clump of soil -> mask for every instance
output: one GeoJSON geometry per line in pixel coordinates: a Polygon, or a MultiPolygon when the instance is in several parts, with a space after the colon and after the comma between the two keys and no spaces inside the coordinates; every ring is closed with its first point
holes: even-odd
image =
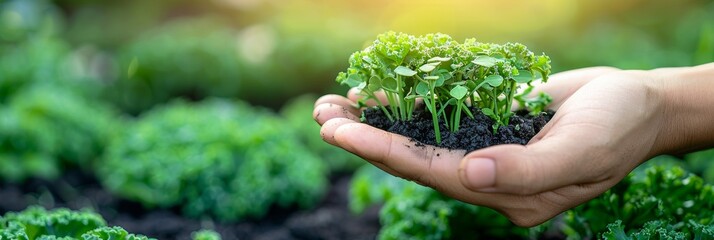
{"type": "MultiPolygon", "coordinates": [[[[493,127],[494,121],[484,114],[477,108],[470,108],[474,118],[462,115],[459,130],[455,132],[451,132],[441,117],[439,121],[442,143],[437,145],[436,141],[431,113],[422,108],[414,111],[412,120],[406,121],[390,121],[384,113],[379,108],[368,108],[363,111],[365,123],[383,130],[402,135],[410,138],[418,143],[432,145],[450,149],[463,149],[469,152],[478,149],[501,144],[519,144],[524,145],[542,129],[555,113],[552,109],[532,117],[527,111],[517,111],[510,119],[508,126],[500,126],[494,134],[493,127]]],[[[450,109],[446,108],[447,114],[450,109]]]]}

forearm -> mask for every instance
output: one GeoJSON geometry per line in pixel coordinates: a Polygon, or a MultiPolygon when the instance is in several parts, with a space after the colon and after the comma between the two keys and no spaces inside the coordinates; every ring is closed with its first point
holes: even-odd
{"type": "Polygon", "coordinates": [[[714,63],[694,67],[662,69],[651,71],[658,76],[657,95],[662,98],[665,105],[663,114],[664,124],[658,137],[660,154],[681,154],[697,150],[714,147],[714,63]]]}

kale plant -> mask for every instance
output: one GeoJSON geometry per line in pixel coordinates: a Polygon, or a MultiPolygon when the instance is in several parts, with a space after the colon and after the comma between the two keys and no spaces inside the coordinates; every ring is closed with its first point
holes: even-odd
{"type": "Polygon", "coordinates": [[[283,106],[281,110],[281,114],[287,121],[286,123],[294,130],[300,139],[310,151],[318,155],[326,164],[331,171],[353,171],[360,166],[366,164],[362,159],[340,148],[337,148],[325,142],[319,135],[315,133],[320,131],[320,126],[314,123],[312,116],[312,112],[314,108],[314,103],[318,98],[311,95],[303,95],[289,101],[287,105],[283,106]]]}
{"type": "Polygon", "coordinates": [[[49,211],[40,207],[31,207],[19,213],[11,212],[6,214],[0,218],[0,239],[23,239],[27,240],[38,239],[48,240],[55,239],[71,240],[75,239],[92,240],[148,240],[147,236],[131,234],[120,227],[108,227],[102,217],[95,213],[90,211],[73,211],[66,209],[57,209],[49,211]]]}
{"type": "Polygon", "coordinates": [[[58,176],[63,169],[71,167],[89,170],[102,153],[112,133],[122,123],[117,120],[117,115],[110,107],[78,95],[71,91],[51,85],[36,85],[30,88],[25,88],[10,98],[7,105],[0,105],[0,179],[15,181],[20,181],[30,177],[37,177],[51,179],[58,176]]]}
{"type": "Polygon", "coordinates": [[[336,81],[341,84],[359,88],[366,99],[377,99],[376,92],[383,91],[386,95],[389,104],[378,106],[391,121],[409,121],[417,104],[417,99],[422,99],[427,110],[431,113],[437,143],[441,143],[439,119],[443,119],[451,131],[458,131],[462,114],[474,117],[468,106],[477,107],[483,113],[495,121],[494,132],[498,127],[507,125],[512,114],[511,107],[520,85],[529,85],[538,78],[546,81],[550,72],[550,58],[544,55],[537,56],[523,45],[518,43],[495,44],[478,42],[474,39],[466,39],[463,43],[459,43],[447,35],[439,33],[426,35],[418,37],[402,33],[388,32],[378,36],[371,46],[350,56],[348,69],[338,74],[336,81]],[[447,111],[447,106],[453,110],[447,111]]]}
{"type": "Polygon", "coordinates": [[[505,217],[491,209],[461,202],[444,196],[434,190],[392,176],[371,165],[367,165],[359,169],[355,174],[350,190],[350,207],[355,212],[360,212],[370,205],[378,203],[384,203],[380,213],[380,221],[382,225],[378,238],[383,239],[451,239],[500,238],[511,239],[538,235],[545,225],[529,229],[519,227],[513,224],[505,217]]]}
{"type": "Polygon", "coordinates": [[[263,216],[272,205],[310,207],[322,196],[326,183],[326,169],[321,160],[305,149],[288,127],[283,124],[283,120],[264,110],[254,108],[244,103],[219,100],[208,100],[200,103],[174,102],[146,113],[109,144],[103,165],[99,167],[99,177],[105,187],[118,195],[141,202],[148,207],[181,207],[186,215],[195,217],[210,216],[226,221],[263,216]]]}
{"type": "Polygon", "coordinates": [[[218,19],[187,19],[172,22],[152,31],[148,32],[120,49],[119,57],[120,67],[120,77],[107,88],[107,93],[113,101],[128,112],[137,113],[148,109],[157,104],[164,103],[175,97],[183,97],[193,99],[199,99],[210,96],[219,96],[223,97],[236,96],[240,87],[242,70],[236,49],[235,33],[218,19]]]}
{"type": "Polygon", "coordinates": [[[682,168],[676,167],[651,166],[643,170],[639,169],[629,175],[621,182],[601,196],[565,213],[561,229],[571,239],[593,238],[602,234],[602,238],[615,239],[643,239],[637,236],[671,236],[675,238],[692,239],[696,236],[703,236],[698,239],[714,239],[714,186],[707,184],[698,176],[685,172],[682,168]]]}

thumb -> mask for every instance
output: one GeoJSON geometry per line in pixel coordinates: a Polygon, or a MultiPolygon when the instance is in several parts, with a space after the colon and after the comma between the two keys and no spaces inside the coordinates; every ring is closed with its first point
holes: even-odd
{"type": "Polygon", "coordinates": [[[586,164],[579,164],[580,161],[585,160],[584,148],[575,145],[573,141],[564,136],[553,136],[544,138],[529,145],[499,145],[472,152],[465,156],[460,165],[459,172],[461,183],[470,190],[480,192],[491,192],[529,195],[542,192],[585,181],[592,176],[586,164]]]}

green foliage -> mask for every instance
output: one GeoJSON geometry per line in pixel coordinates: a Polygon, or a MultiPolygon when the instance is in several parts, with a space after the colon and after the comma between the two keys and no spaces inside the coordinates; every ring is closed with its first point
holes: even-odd
{"type": "Polygon", "coordinates": [[[688,164],[691,171],[701,176],[704,180],[710,184],[714,184],[714,149],[710,149],[688,154],[684,158],[688,164]]]}
{"type": "Polygon", "coordinates": [[[22,90],[12,97],[6,106],[0,105],[0,179],[19,181],[32,176],[50,179],[58,176],[60,171],[68,166],[77,167],[88,169],[102,153],[112,133],[120,123],[115,112],[110,108],[100,103],[93,102],[68,90],[48,85],[39,85],[22,90]]]}
{"type": "Polygon", "coordinates": [[[32,38],[41,37],[45,37],[57,34],[63,24],[58,9],[47,1],[43,0],[8,0],[0,2],[0,49],[6,48],[13,44],[22,42],[32,38]]]}
{"type": "Polygon", "coordinates": [[[468,107],[471,103],[495,121],[494,130],[501,126],[507,125],[512,114],[511,108],[518,86],[528,85],[536,79],[539,74],[544,82],[550,73],[550,59],[544,55],[536,56],[523,45],[516,43],[507,43],[503,45],[478,42],[474,39],[468,39],[460,44],[447,35],[438,33],[416,37],[402,33],[388,32],[378,36],[371,46],[350,56],[350,66],[346,72],[339,73],[336,79],[338,83],[362,89],[361,93],[368,99],[376,99],[376,91],[385,91],[388,101],[388,106],[378,106],[392,120],[411,120],[417,97],[423,99],[427,109],[432,115],[437,144],[440,142],[439,118],[443,118],[452,132],[458,130],[462,113],[473,116],[468,107]],[[452,107],[453,111],[444,111],[448,107],[452,107]]]}
{"type": "Polygon", "coordinates": [[[177,102],[147,112],[112,142],[108,148],[104,164],[99,167],[99,177],[105,187],[117,194],[141,202],[150,207],[166,207],[181,206],[185,214],[196,217],[206,215],[227,221],[250,217],[261,217],[272,205],[310,207],[322,196],[326,182],[326,169],[322,162],[301,145],[290,129],[280,119],[266,111],[255,109],[247,104],[216,100],[193,104],[177,102]]]}
{"type": "Polygon", "coordinates": [[[361,213],[368,207],[374,204],[383,203],[394,196],[399,194],[403,191],[413,191],[422,187],[404,180],[385,173],[385,172],[370,164],[361,167],[354,173],[349,192],[349,206],[353,213],[361,213]]]}
{"type": "Polygon", "coordinates": [[[614,223],[607,225],[607,231],[602,234],[601,238],[611,240],[630,240],[634,239],[639,240],[647,240],[651,239],[655,240],[686,239],[696,239],[700,240],[709,239],[714,239],[714,225],[704,225],[690,220],[690,221],[673,225],[664,221],[658,220],[649,221],[644,224],[642,228],[626,230],[621,220],[614,221],[614,223]],[[684,227],[693,230],[693,235],[689,235],[678,230],[684,227]]]}
{"type": "Polygon", "coordinates": [[[490,209],[461,202],[444,196],[433,190],[390,175],[370,165],[361,168],[355,173],[350,190],[350,208],[355,212],[360,212],[370,205],[385,202],[380,213],[380,221],[382,225],[378,239],[460,239],[489,238],[508,238],[535,236],[542,227],[529,229],[517,227],[502,215],[490,209]]]}
{"type": "Polygon", "coordinates": [[[82,234],[81,239],[84,240],[112,240],[116,239],[131,240],[148,240],[147,236],[131,234],[126,231],[120,227],[108,227],[104,226],[106,227],[101,227],[90,231],[84,234],[82,234]]]}
{"type": "Polygon", "coordinates": [[[233,96],[237,95],[242,77],[236,44],[235,33],[218,19],[187,19],[175,21],[148,32],[121,49],[119,56],[120,68],[120,77],[107,88],[107,92],[114,102],[129,112],[136,113],[148,109],[156,104],[165,102],[175,97],[202,98],[209,96],[233,96]]]}
{"type": "Polygon", "coordinates": [[[309,151],[319,156],[326,164],[331,171],[353,171],[366,163],[362,159],[340,148],[331,145],[322,140],[319,134],[321,126],[317,125],[312,117],[312,113],[314,108],[314,103],[318,98],[313,95],[303,95],[291,100],[281,109],[280,113],[287,121],[286,123],[295,131],[301,142],[303,142],[309,151]]]}
{"type": "Polygon", "coordinates": [[[714,226],[714,186],[706,184],[702,179],[695,175],[686,172],[680,167],[651,166],[641,171],[635,171],[614,187],[599,197],[569,211],[564,215],[563,231],[570,239],[591,238],[601,233],[608,231],[605,237],[628,236],[635,237],[655,233],[665,236],[684,236],[688,239],[694,235],[701,234],[714,226]]]}
{"type": "Polygon", "coordinates": [[[195,240],[220,240],[222,239],[220,235],[216,232],[211,230],[202,230],[192,233],[192,239],[195,240]]]}
{"type": "Polygon", "coordinates": [[[501,214],[491,209],[465,203],[446,197],[431,189],[422,188],[414,191],[404,191],[400,194],[394,196],[387,201],[380,213],[380,221],[383,226],[379,234],[379,239],[459,239],[492,238],[509,239],[526,237],[532,234],[536,235],[539,228],[533,228],[533,234],[529,229],[519,227],[513,224],[501,214]]]}
{"type": "Polygon", "coordinates": [[[72,240],[76,239],[91,240],[108,240],[113,239],[136,240],[149,240],[146,236],[130,234],[120,227],[107,227],[103,218],[99,215],[90,211],[73,211],[62,208],[49,211],[40,207],[31,207],[21,212],[9,212],[0,218],[0,239],[41,239],[46,240],[57,239],[72,240]]]}

